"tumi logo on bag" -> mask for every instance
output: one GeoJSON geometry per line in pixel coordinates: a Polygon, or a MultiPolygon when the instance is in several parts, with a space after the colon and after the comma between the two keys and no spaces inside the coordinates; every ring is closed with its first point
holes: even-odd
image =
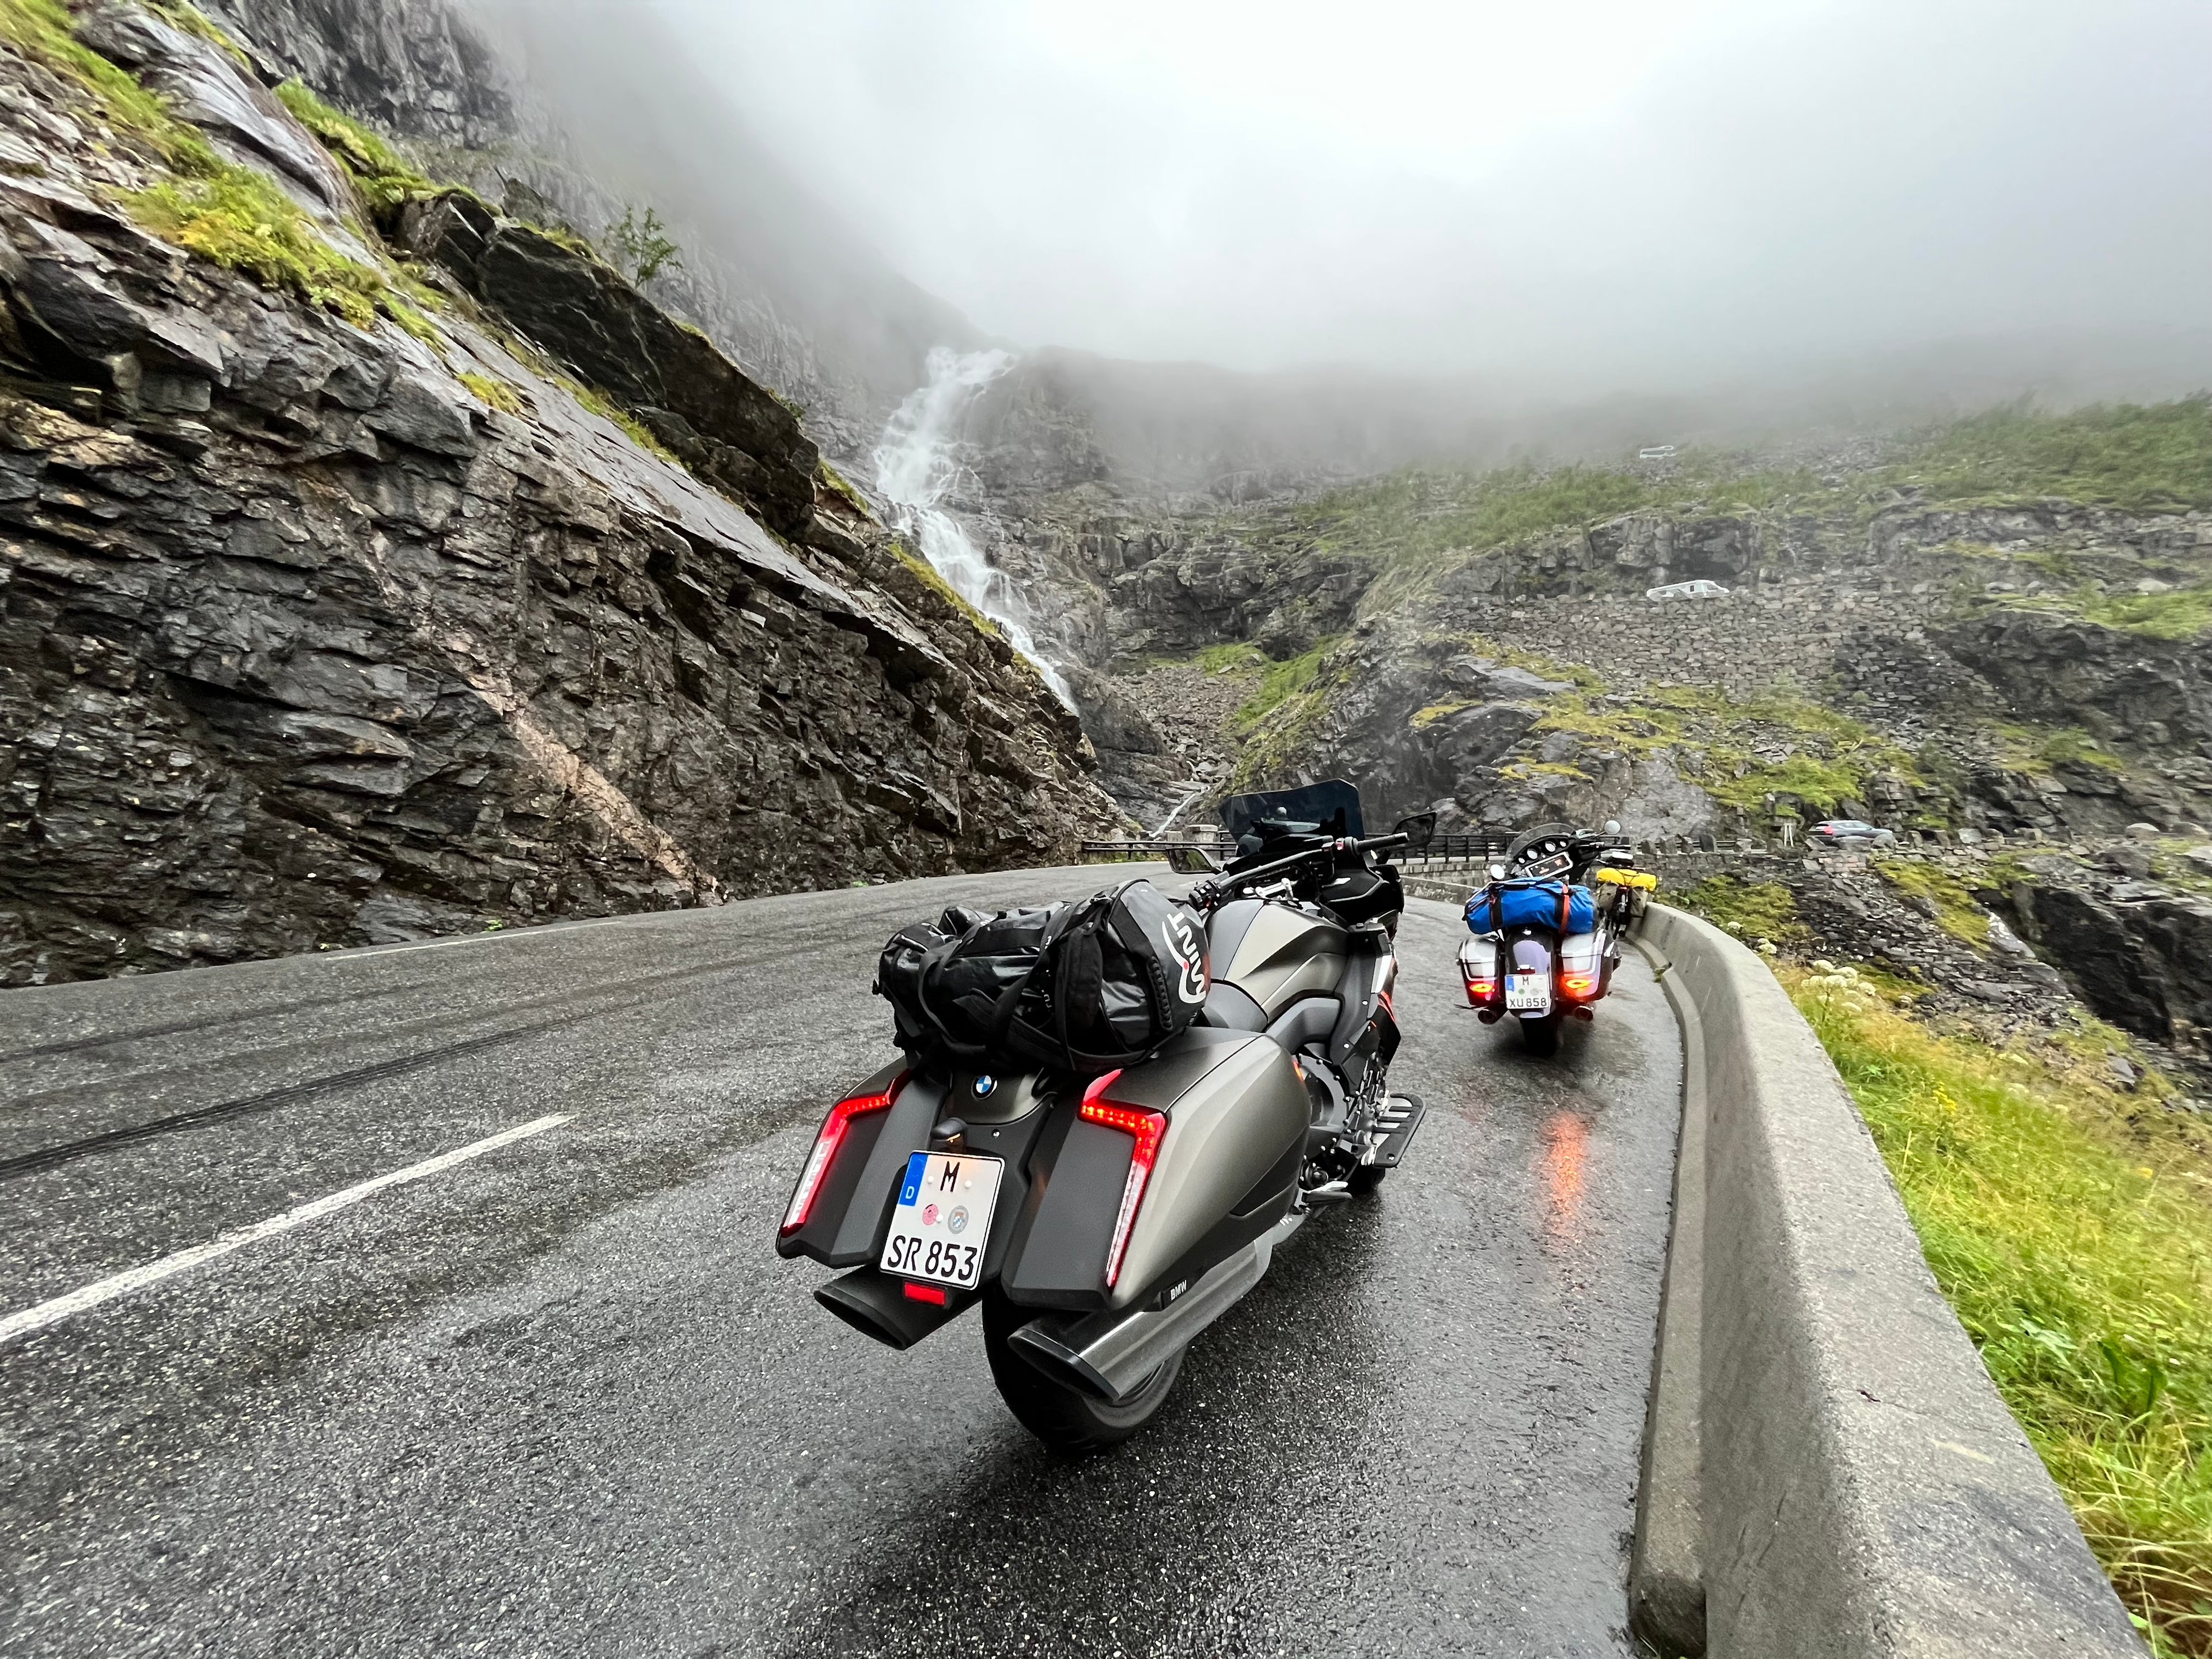
{"type": "Polygon", "coordinates": [[[1178,913],[1171,916],[1166,927],[1170,953],[1181,972],[1176,989],[1181,1000],[1190,1005],[1204,1004],[1208,990],[1208,965],[1204,941],[1191,918],[1178,913]]]}

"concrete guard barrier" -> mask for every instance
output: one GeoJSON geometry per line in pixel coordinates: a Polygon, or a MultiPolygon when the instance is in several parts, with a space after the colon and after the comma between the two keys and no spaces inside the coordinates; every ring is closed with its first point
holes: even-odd
{"type": "Polygon", "coordinates": [[[2143,1659],[2145,1649],[2059,1495],[1932,1278],[1877,1150],[1818,1039],[1759,957],[1709,923],[1655,904],[1638,938],[1682,1020],[1686,1060],[1683,1157],[1631,1570],[1631,1611],[1641,1637],[1668,1658],[1708,1651],[1721,1659],[1983,1659],[1992,1655],[2143,1659]]]}

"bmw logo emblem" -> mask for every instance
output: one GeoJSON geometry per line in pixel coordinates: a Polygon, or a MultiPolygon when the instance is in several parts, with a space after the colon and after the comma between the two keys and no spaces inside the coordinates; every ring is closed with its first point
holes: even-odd
{"type": "Polygon", "coordinates": [[[989,1074],[981,1074],[975,1078],[972,1086],[973,1094],[979,1098],[989,1096],[996,1088],[996,1079],[989,1074]]]}

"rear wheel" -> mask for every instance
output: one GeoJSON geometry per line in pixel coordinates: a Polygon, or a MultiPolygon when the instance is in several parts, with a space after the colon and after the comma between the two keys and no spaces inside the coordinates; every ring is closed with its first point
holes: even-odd
{"type": "Polygon", "coordinates": [[[1563,1015],[1555,1012],[1538,1019],[1531,1020],[1524,1019],[1521,1023],[1525,1049],[1529,1054],[1538,1057],[1552,1057],[1558,1052],[1563,1015]]]}
{"type": "Polygon", "coordinates": [[[1165,1360],[1128,1401],[1116,1407],[1081,1390],[1058,1382],[1029,1364],[1009,1342],[1013,1333],[1036,1313],[1012,1304],[994,1285],[986,1291],[981,1308],[988,1361],[1001,1397],[1020,1423],[1048,1446],[1062,1453],[1082,1453],[1116,1444],[1138,1431],[1157,1413],[1175,1384],[1183,1358],[1182,1351],[1165,1360]]]}

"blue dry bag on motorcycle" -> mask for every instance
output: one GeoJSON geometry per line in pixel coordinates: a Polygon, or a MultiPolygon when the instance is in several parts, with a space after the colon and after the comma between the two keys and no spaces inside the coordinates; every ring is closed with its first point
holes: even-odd
{"type": "Polygon", "coordinates": [[[1492,933],[1511,927],[1531,926],[1552,928],[1565,935],[1591,932],[1596,925],[1595,897],[1587,887],[1553,880],[1486,889],[1469,899],[1465,915],[1470,930],[1476,934],[1492,933]]]}

